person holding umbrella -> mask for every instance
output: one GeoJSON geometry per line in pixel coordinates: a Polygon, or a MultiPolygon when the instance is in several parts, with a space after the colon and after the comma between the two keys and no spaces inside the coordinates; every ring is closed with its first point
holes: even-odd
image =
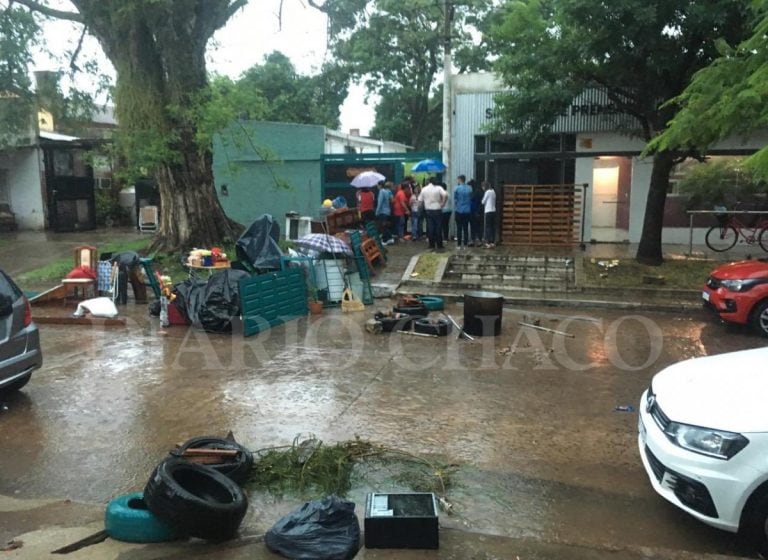
{"type": "Polygon", "coordinates": [[[362,222],[367,222],[375,220],[375,197],[368,186],[357,190],[357,204],[360,214],[362,222]]]}

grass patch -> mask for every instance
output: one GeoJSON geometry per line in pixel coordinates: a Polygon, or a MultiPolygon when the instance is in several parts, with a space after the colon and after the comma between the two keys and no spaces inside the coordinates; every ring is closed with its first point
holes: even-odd
{"type": "Polygon", "coordinates": [[[451,486],[452,466],[438,463],[416,455],[377,445],[359,438],[327,446],[313,436],[303,440],[297,437],[290,446],[269,449],[258,452],[248,485],[275,494],[294,493],[304,496],[318,497],[333,493],[344,497],[352,487],[353,471],[356,471],[355,483],[363,483],[361,472],[381,473],[385,469],[391,478],[414,491],[435,493],[442,496],[451,486]]]}
{"type": "Polygon", "coordinates": [[[693,259],[669,259],[659,266],[651,266],[641,264],[632,259],[605,259],[585,258],[583,262],[584,284],[593,286],[621,288],[626,287],[660,287],[674,289],[699,289],[705,282],[711,271],[722,263],[709,260],[693,259]],[[666,282],[661,286],[656,286],[643,283],[643,276],[663,276],[666,282]],[[619,263],[615,266],[601,267],[600,263],[619,263]]]}
{"type": "Polygon", "coordinates": [[[412,272],[412,276],[419,279],[432,280],[434,276],[441,258],[441,255],[434,253],[424,253],[419,255],[418,260],[412,272]]]}
{"type": "MultiPolygon", "coordinates": [[[[53,261],[42,267],[28,271],[20,275],[18,279],[20,283],[38,283],[50,281],[58,281],[65,277],[70,272],[74,266],[74,258],[71,256],[53,261]]],[[[107,252],[135,251],[141,254],[146,250],[150,242],[145,239],[138,239],[136,240],[102,244],[98,247],[101,254],[107,252]]]]}

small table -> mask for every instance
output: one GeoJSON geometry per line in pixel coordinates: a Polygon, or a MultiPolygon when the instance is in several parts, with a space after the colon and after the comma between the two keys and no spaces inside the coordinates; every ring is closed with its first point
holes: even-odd
{"type": "Polygon", "coordinates": [[[189,277],[192,278],[198,278],[198,271],[208,271],[208,277],[210,278],[214,271],[223,270],[231,268],[231,262],[229,261],[220,262],[212,266],[192,265],[187,261],[184,266],[188,269],[189,277]]]}
{"type": "Polygon", "coordinates": [[[65,289],[65,292],[63,301],[65,306],[70,294],[74,295],[76,300],[87,299],[87,295],[90,290],[95,298],[96,284],[96,280],[88,278],[64,278],[61,282],[65,289]]]}

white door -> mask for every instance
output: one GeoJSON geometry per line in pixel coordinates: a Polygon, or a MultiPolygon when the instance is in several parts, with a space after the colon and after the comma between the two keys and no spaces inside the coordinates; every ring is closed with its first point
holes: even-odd
{"type": "Polygon", "coordinates": [[[618,202],[619,176],[620,167],[618,159],[599,159],[594,161],[592,188],[592,218],[591,223],[592,227],[591,238],[600,241],[614,241],[618,233],[616,229],[618,202]]]}

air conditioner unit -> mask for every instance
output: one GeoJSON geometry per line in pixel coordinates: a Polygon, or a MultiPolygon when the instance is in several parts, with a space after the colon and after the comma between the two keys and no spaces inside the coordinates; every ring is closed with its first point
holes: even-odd
{"type": "Polygon", "coordinates": [[[312,217],[300,217],[297,215],[287,215],[286,218],[285,234],[287,239],[292,240],[296,240],[305,235],[311,233],[311,225],[312,217]]]}

